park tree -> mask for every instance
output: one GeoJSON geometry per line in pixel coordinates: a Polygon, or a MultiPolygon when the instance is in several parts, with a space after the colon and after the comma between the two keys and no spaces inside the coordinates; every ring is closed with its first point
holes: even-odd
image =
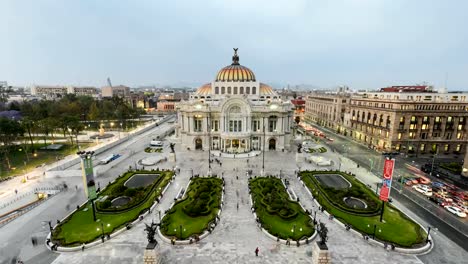
{"type": "Polygon", "coordinates": [[[11,120],[6,118],[0,118],[0,142],[4,145],[0,149],[4,157],[4,160],[6,163],[9,170],[11,167],[9,156],[12,147],[14,143],[19,137],[23,135],[24,131],[23,127],[21,125],[18,121],[11,120]]]}

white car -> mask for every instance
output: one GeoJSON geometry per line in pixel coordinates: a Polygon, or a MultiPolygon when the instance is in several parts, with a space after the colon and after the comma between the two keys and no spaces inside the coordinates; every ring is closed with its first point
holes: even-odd
{"type": "Polygon", "coordinates": [[[464,211],[466,213],[468,213],[468,206],[466,205],[458,204],[457,207],[458,207],[464,211]]]}
{"type": "Polygon", "coordinates": [[[417,185],[413,185],[412,188],[416,190],[416,191],[421,193],[427,196],[432,196],[432,190],[429,186],[420,184],[415,184],[417,185]]]}
{"type": "Polygon", "coordinates": [[[457,207],[453,206],[445,206],[445,209],[454,214],[458,216],[459,217],[465,218],[467,215],[463,210],[457,207]]]}
{"type": "Polygon", "coordinates": [[[152,140],[150,143],[151,146],[156,147],[161,147],[163,146],[163,142],[162,141],[152,140]]]}

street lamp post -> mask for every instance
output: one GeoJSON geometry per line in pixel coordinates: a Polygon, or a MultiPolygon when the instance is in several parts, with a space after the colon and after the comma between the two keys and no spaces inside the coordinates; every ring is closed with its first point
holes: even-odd
{"type": "Polygon", "coordinates": [[[262,166],[262,176],[264,176],[265,172],[265,154],[266,142],[266,138],[265,121],[265,117],[263,117],[263,128],[264,136],[263,145],[263,149],[262,166]]]}
{"type": "Polygon", "coordinates": [[[438,153],[438,149],[437,147],[436,152],[433,156],[432,163],[431,167],[430,176],[433,176],[433,172],[434,168],[435,159],[438,153]]]}

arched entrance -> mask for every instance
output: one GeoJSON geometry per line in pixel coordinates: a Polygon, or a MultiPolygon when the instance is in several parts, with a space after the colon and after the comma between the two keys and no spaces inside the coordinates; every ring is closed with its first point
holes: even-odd
{"type": "Polygon", "coordinates": [[[276,139],[272,138],[269,140],[269,150],[275,150],[276,148],[276,139]]]}
{"type": "Polygon", "coordinates": [[[197,138],[196,140],[195,138],[195,149],[198,150],[202,150],[202,140],[201,138],[197,138]]]}

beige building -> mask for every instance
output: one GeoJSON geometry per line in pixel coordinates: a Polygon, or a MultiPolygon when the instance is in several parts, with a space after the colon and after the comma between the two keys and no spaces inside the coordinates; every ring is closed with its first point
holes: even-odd
{"type": "Polygon", "coordinates": [[[443,154],[456,153],[465,153],[468,129],[467,123],[468,113],[468,93],[439,93],[421,92],[417,93],[407,92],[372,92],[349,95],[347,100],[343,94],[332,94],[316,96],[312,95],[306,99],[306,120],[335,130],[380,151],[397,151],[416,154],[435,153],[443,154]]]}
{"type": "Polygon", "coordinates": [[[105,86],[101,88],[101,91],[102,97],[111,97],[115,96],[122,97],[128,97],[130,94],[130,88],[126,86],[122,85],[117,85],[119,86],[105,86]]]}
{"type": "Polygon", "coordinates": [[[36,85],[32,85],[31,88],[31,95],[41,97],[47,99],[57,99],[62,97],[68,94],[74,94],[84,96],[89,96],[96,97],[98,93],[96,87],[87,87],[65,86],[50,86],[36,85]]]}
{"type": "Polygon", "coordinates": [[[305,108],[304,121],[311,123],[315,123],[325,127],[330,128],[336,131],[341,132],[345,132],[343,125],[344,124],[345,110],[350,101],[350,93],[337,92],[333,93],[327,92],[317,92],[307,95],[305,98],[305,108]]]}

